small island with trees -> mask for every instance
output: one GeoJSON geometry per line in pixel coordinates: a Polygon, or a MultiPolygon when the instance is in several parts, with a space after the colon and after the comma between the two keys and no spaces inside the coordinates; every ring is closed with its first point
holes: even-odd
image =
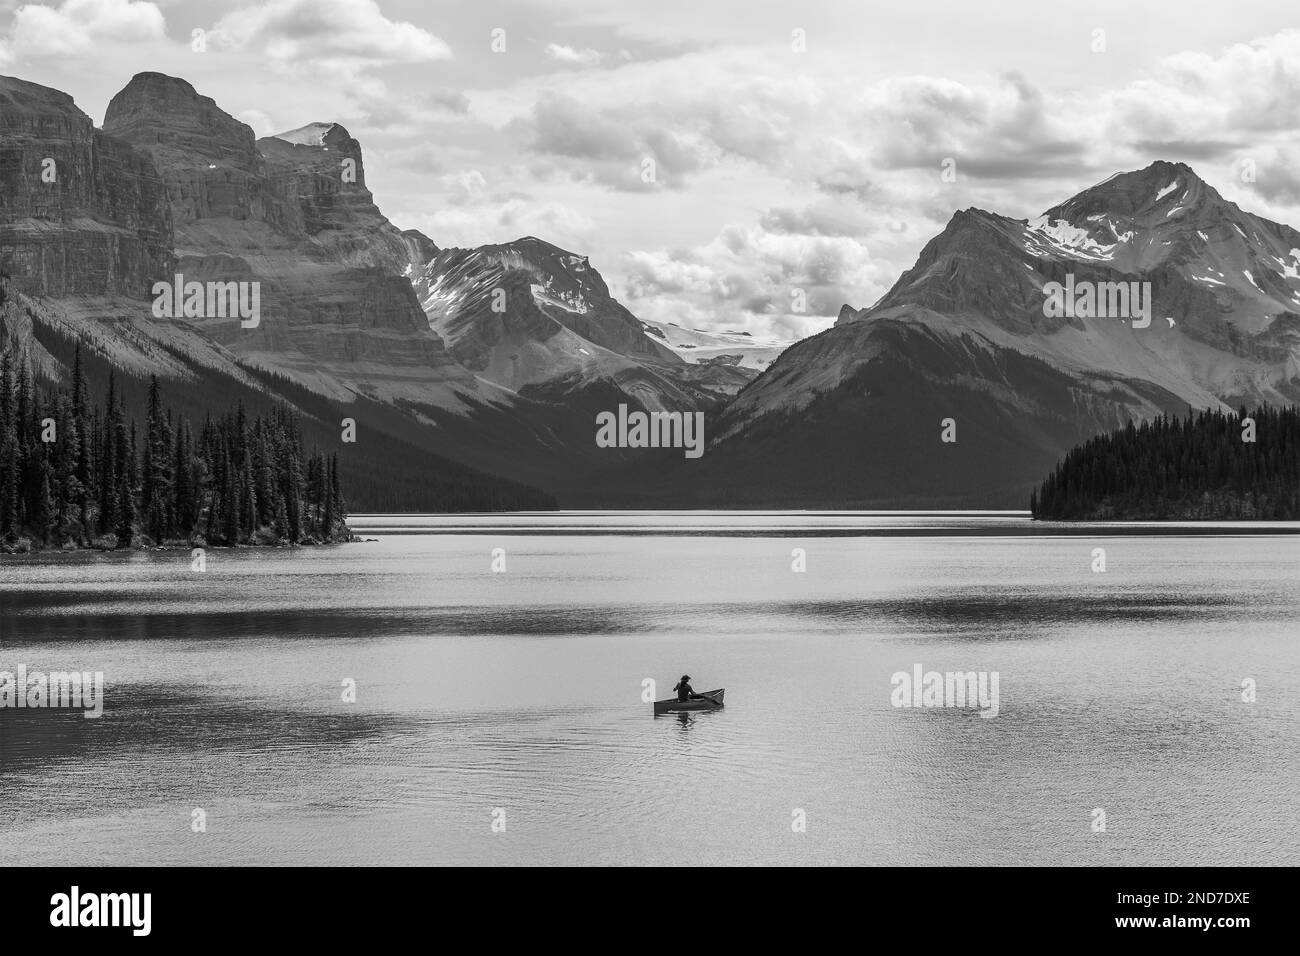
{"type": "Polygon", "coordinates": [[[337,455],[304,454],[299,419],[287,405],[250,419],[241,404],[220,418],[209,417],[197,426],[165,406],[157,377],[150,379],[145,421],[129,420],[111,374],[102,404],[91,401],[77,348],[70,385],[62,390],[38,387],[25,356],[0,355],[0,551],[22,552],[36,549],[223,546],[315,544],[353,540],[339,483],[337,455]]]}
{"type": "Polygon", "coordinates": [[[1034,519],[1066,521],[1143,520],[1300,520],[1300,406],[1241,409],[1235,414],[1204,410],[1179,418],[1166,415],[1099,436],[1070,451],[1029,499],[1034,519]]]}

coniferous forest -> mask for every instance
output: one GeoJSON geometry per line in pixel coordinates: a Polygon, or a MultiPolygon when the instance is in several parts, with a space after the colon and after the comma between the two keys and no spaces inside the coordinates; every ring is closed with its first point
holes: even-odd
{"type": "Polygon", "coordinates": [[[56,390],[37,387],[27,359],[7,351],[0,359],[0,548],[12,551],[36,547],[231,546],[243,544],[295,544],[350,540],[344,500],[339,484],[337,455],[304,454],[298,417],[285,406],[250,420],[241,405],[222,416],[195,424],[166,407],[157,378],[151,378],[144,422],[129,420],[114,377],[110,375],[106,394],[97,403],[88,392],[78,347],[69,387],[56,390]]]}
{"type": "Polygon", "coordinates": [[[1099,436],[1070,451],[1029,501],[1035,519],[1058,520],[1300,520],[1300,405],[1283,408],[1265,407],[1234,415],[1208,411],[1190,412],[1185,419],[1166,416],[1099,436]],[[1247,418],[1253,422],[1253,441],[1244,440],[1252,434],[1247,418]]]}

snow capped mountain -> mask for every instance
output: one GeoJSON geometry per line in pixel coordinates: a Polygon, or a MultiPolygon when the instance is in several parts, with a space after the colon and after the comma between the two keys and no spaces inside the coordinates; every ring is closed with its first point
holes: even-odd
{"type": "MultiPolygon", "coordinates": [[[[607,284],[586,258],[530,236],[506,244],[440,251],[412,281],[432,325],[455,352],[458,345],[471,364],[478,358],[462,346],[475,338],[476,322],[485,313],[520,320],[519,327],[541,341],[566,328],[590,343],[619,354],[670,366],[679,362],[673,352],[646,336],[640,322],[610,295],[607,284]],[[526,318],[539,318],[532,311],[551,321],[527,325],[526,318]]],[[[481,335],[474,344],[483,345],[481,335]]]]}
{"type": "Polygon", "coordinates": [[[599,384],[611,386],[651,409],[692,410],[713,404],[734,393],[754,375],[738,362],[693,363],[613,298],[602,277],[586,258],[530,236],[505,244],[439,251],[411,280],[430,324],[458,362],[485,380],[517,392],[542,389],[548,395],[570,394],[599,384]]]}
{"type": "Polygon", "coordinates": [[[1280,314],[1300,308],[1300,233],[1290,227],[1249,214],[1224,199],[1184,164],[1156,163],[1141,172],[1119,175],[1046,212],[1041,218],[1095,243],[1110,239],[1104,259],[1112,268],[1129,273],[1150,273],[1163,268],[1175,271],[1183,278],[1206,285],[1230,322],[1244,332],[1259,332],[1280,314]]]}
{"type": "Polygon", "coordinates": [[[729,404],[712,432],[716,439],[692,481],[734,494],[761,459],[772,493],[767,504],[823,501],[869,505],[906,498],[916,504],[1023,505],[1030,486],[1068,447],[1103,430],[1166,411],[1300,401],[1300,232],[1240,210],[1183,165],[1158,162],[1140,171],[1120,173],[1027,222],[976,209],[959,210],[880,301],[865,310],[844,309],[833,328],[791,346],[729,404]],[[1149,294],[1151,324],[1102,312],[1053,310],[1048,301],[1059,287],[1117,290],[1122,283],[1125,293],[1149,294]],[[959,441],[940,446],[939,421],[955,418],[959,441]]]}
{"type": "Polygon", "coordinates": [[[1261,401],[1286,402],[1297,397],[1296,314],[1300,307],[1300,232],[1245,212],[1222,197],[1185,165],[1159,162],[1141,171],[1119,174],[1027,222],[976,210],[958,212],[943,233],[925,247],[916,265],[872,308],[842,315],[837,325],[896,317],[950,331],[958,326],[997,347],[1015,348],[1070,371],[1096,371],[1155,384],[1195,406],[1261,401]],[[1053,317],[1043,314],[1048,284],[1066,278],[1099,283],[1150,281],[1153,327],[1139,331],[1115,319],[1053,317]]]}

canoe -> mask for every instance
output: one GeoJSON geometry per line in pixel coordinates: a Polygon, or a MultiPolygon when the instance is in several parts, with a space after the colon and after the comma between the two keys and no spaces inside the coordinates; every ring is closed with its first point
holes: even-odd
{"type": "Polygon", "coordinates": [[[704,696],[713,699],[678,701],[676,697],[654,702],[654,714],[657,716],[664,713],[715,710],[723,707],[724,688],[700,693],[704,696]]]}

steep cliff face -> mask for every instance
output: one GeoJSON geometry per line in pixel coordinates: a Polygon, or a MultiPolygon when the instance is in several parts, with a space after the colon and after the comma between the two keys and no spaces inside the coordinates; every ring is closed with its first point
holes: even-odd
{"type": "Polygon", "coordinates": [[[308,236],[332,258],[358,268],[378,267],[399,276],[418,265],[407,237],[383,216],[366,186],[361,144],[340,124],[314,123],[302,128],[258,140],[256,146],[266,163],[267,174],[276,195],[283,198],[294,218],[288,230],[308,236]]]}
{"type": "Polygon", "coordinates": [[[410,400],[457,409],[480,388],[472,375],[454,362],[431,331],[407,278],[421,244],[402,234],[378,210],[366,185],[360,145],[338,124],[317,124],[256,142],[253,132],[183,80],[153,72],[137,75],[109,104],[103,128],[151,155],[165,181],[175,221],[177,269],[187,280],[259,282],[261,318],[257,327],[244,327],[238,317],[204,317],[202,329],[237,355],[285,375],[317,391],[340,398],[360,393],[381,400],[410,400]]]}
{"type": "Polygon", "coordinates": [[[103,130],[149,153],[166,181],[180,243],[183,247],[187,226],[199,220],[219,218],[274,221],[281,216],[275,197],[270,195],[251,129],[222,111],[211,98],[199,95],[188,83],[159,73],[140,73],[108,105],[103,130]]]}
{"type": "Polygon", "coordinates": [[[412,263],[417,273],[440,252],[439,247],[427,236],[415,229],[403,230],[402,235],[406,242],[407,246],[408,257],[412,263]]]}
{"type": "Polygon", "coordinates": [[[10,276],[13,289],[33,295],[121,295],[146,298],[152,281],[171,269],[172,219],[164,184],[150,160],[122,141],[98,131],[67,94],[14,78],[0,77],[0,273],[10,276]]]}

